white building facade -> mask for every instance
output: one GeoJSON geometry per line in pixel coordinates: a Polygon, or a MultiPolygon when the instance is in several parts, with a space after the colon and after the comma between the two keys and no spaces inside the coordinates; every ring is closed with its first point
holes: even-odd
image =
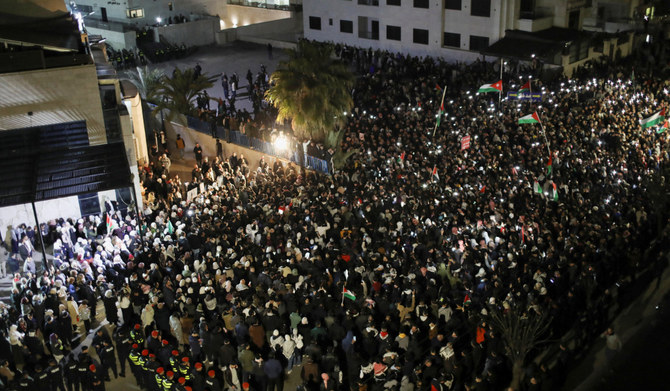
{"type": "MultiPolygon", "coordinates": [[[[600,8],[594,9],[593,1],[581,0],[327,0],[303,0],[304,35],[306,39],[344,44],[418,55],[428,55],[446,58],[453,61],[472,61],[480,56],[479,52],[504,37],[506,30],[517,30],[536,32],[552,27],[582,29],[584,18],[596,19],[603,14],[603,7],[610,5],[601,1],[594,3],[600,8]]],[[[635,7],[639,1],[628,2],[614,1],[617,7],[635,7]]],[[[618,11],[624,14],[631,14],[630,9],[618,11]]]]}

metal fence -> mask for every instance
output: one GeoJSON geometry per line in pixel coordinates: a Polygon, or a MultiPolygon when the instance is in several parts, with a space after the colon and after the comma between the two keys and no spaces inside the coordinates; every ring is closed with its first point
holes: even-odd
{"type": "Polygon", "coordinates": [[[255,150],[269,155],[288,160],[303,167],[314,170],[320,173],[330,175],[330,166],[328,161],[305,154],[301,154],[301,151],[277,151],[273,143],[256,138],[250,137],[238,131],[228,130],[220,126],[209,123],[186,115],[188,127],[206,135],[219,138],[228,142],[234,144],[255,150]]]}

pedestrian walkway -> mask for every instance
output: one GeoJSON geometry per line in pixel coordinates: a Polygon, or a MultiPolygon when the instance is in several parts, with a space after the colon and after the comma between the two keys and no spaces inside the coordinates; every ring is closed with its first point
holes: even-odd
{"type": "Polygon", "coordinates": [[[667,350],[670,345],[670,337],[667,333],[667,323],[670,318],[670,268],[666,267],[661,275],[648,286],[646,290],[615,319],[612,326],[623,343],[623,350],[619,352],[608,366],[606,362],[604,338],[596,342],[580,364],[570,372],[563,390],[587,391],[600,390],[604,391],[623,390],[655,390],[668,389],[667,382],[660,374],[670,368],[667,356],[667,350]]]}

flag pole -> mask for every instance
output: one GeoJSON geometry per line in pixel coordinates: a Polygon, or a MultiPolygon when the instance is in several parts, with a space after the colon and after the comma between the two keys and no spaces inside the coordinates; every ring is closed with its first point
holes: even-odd
{"type": "Polygon", "coordinates": [[[344,297],[345,289],[347,288],[343,287],[342,294],[341,306],[343,307],[344,303],[344,297]]]}
{"type": "MultiPolygon", "coordinates": [[[[503,76],[504,60],[501,56],[500,61],[501,61],[500,66],[500,79],[502,82],[503,76]]],[[[498,108],[500,111],[502,96],[502,88],[499,92],[499,104],[498,108]]]]}
{"type": "MultiPolygon", "coordinates": [[[[439,114],[437,115],[442,115],[441,109],[442,109],[446,93],[447,86],[445,85],[443,89],[443,93],[440,105],[438,111],[439,114]]],[[[441,121],[441,118],[438,118],[436,122],[433,134],[433,136],[431,141],[434,141],[436,132],[437,132],[438,125],[441,121]]]]}
{"type": "MultiPolygon", "coordinates": [[[[541,118],[540,120],[540,124],[542,132],[549,155],[551,156],[551,151],[549,145],[548,140],[546,136],[546,132],[543,125],[541,118]]],[[[539,117],[539,112],[538,114],[538,119],[539,117]]]]}

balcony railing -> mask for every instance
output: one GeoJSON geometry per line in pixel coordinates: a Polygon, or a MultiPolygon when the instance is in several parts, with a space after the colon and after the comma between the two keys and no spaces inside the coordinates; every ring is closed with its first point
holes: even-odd
{"type": "Polygon", "coordinates": [[[294,10],[297,6],[291,4],[287,1],[277,0],[228,0],[227,4],[234,5],[244,6],[268,9],[283,10],[287,11],[294,10]]]}

